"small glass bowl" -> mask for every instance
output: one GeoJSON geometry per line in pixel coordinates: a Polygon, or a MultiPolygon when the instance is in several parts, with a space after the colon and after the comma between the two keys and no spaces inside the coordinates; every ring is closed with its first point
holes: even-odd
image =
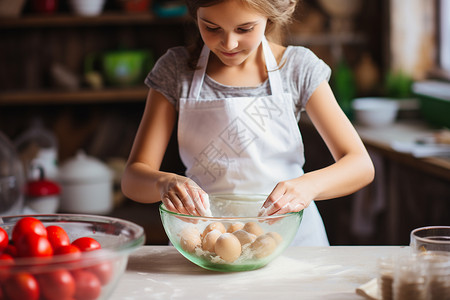
{"type": "Polygon", "coordinates": [[[303,211],[263,217],[258,217],[258,211],[267,197],[266,195],[234,195],[210,195],[211,210],[213,217],[194,216],[181,214],[170,211],[161,203],[160,208],[160,214],[165,231],[171,242],[184,257],[200,267],[210,270],[226,272],[254,270],[263,267],[280,255],[290,244],[295,237],[303,216],[303,211]],[[224,258],[227,254],[223,255],[218,254],[218,240],[214,241],[213,247],[205,247],[208,228],[218,224],[227,231],[223,236],[236,235],[231,232],[231,227],[238,226],[243,227],[240,231],[257,233],[251,239],[246,241],[239,239],[239,244],[234,244],[234,249],[230,248],[230,252],[238,249],[238,255],[230,259],[224,258]],[[258,228],[259,234],[252,230],[258,228]]]}
{"type": "Polygon", "coordinates": [[[413,251],[421,253],[431,251],[450,252],[450,226],[431,226],[427,227],[423,227],[412,230],[410,236],[410,245],[413,251]]]}

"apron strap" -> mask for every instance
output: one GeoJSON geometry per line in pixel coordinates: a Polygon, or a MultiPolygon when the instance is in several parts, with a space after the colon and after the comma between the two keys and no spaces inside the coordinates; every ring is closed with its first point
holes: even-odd
{"type": "Polygon", "coordinates": [[[276,95],[280,96],[283,95],[283,88],[281,76],[278,65],[274,56],[271,50],[268,42],[265,36],[263,36],[262,42],[264,57],[265,55],[266,66],[268,73],[268,77],[272,94],[272,95],[276,95]]]}
{"type": "MultiPolygon", "coordinates": [[[[283,87],[282,82],[281,75],[278,68],[278,65],[265,36],[263,36],[262,43],[266,66],[268,73],[269,84],[271,89],[272,95],[279,95],[279,96],[283,94],[283,87]]],[[[203,84],[205,73],[206,75],[206,69],[210,52],[210,49],[204,44],[200,56],[198,60],[197,67],[194,73],[189,92],[189,99],[194,99],[198,100],[200,95],[201,88],[203,84]]]]}
{"type": "Polygon", "coordinates": [[[203,84],[204,77],[206,72],[206,67],[208,62],[210,50],[205,44],[202,49],[193,78],[190,88],[189,95],[188,99],[194,99],[198,100],[200,95],[200,91],[203,84]]]}

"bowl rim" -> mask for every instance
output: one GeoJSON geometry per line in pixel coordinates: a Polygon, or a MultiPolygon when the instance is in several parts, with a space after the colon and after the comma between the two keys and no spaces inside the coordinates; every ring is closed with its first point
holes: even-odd
{"type": "Polygon", "coordinates": [[[450,226],[428,226],[424,227],[420,227],[412,230],[411,233],[411,239],[415,239],[417,241],[425,242],[429,244],[439,244],[450,245],[450,240],[441,240],[437,241],[437,240],[430,239],[427,237],[422,237],[417,235],[418,232],[422,231],[427,230],[450,229],[450,226]]]}
{"type": "MultiPolygon", "coordinates": [[[[234,220],[232,221],[247,220],[251,219],[254,220],[265,220],[263,221],[269,220],[283,218],[293,215],[303,215],[303,210],[296,212],[292,212],[281,214],[276,214],[268,216],[227,216],[223,217],[215,216],[198,216],[179,213],[171,211],[165,207],[164,203],[162,201],[159,206],[160,213],[162,212],[178,217],[193,219],[210,220],[220,220],[229,221],[234,220]]],[[[219,194],[222,195],[227,195],[225,194],[219,194]]]]}
{"type": "Polygon", "coordinates": [[[49,257],[14,257],[14,262],[11,266],[10,262],[0,260],[0,267],[7,266],[13,269],[27,267],[39,267],[44,268],[49,267],[57,267],[66,263],[87,265],[94,264],[100,260],[107,260],[130,253],[145,243],[145,230],[139,225],[130,221],[114,217],[94,215],[57,213],[58,214],[38,214],[16,215],[0,216],[0,227],[7,225],[5,219],[18,220],[24,217],[33,217],[45,222],[75,221],[86,222],[97,222],[113,224],[120,223],[135,232],[136,237],[114,248],[103,248],[93,251],[81,252],[81,256],[76,258],[70,255],[53,255],[49,257]]]}

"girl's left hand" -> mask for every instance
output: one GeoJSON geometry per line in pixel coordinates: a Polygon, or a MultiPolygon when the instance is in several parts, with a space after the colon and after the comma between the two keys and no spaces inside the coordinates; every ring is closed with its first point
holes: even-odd
{"type": "Polygon", "coordinates": [[[258,215],[259,216],[269,216],[275,214],[282,214],[290,212],[297,212],[302,210],[309,206],[309,205],[313,199],[312,195],[311,190],[306,187],[301,182],[296,182],[296,180],[291,180],[289,181],[285,181],[278,183],[274,189],[268,197],[264,203],[258,215]]]}

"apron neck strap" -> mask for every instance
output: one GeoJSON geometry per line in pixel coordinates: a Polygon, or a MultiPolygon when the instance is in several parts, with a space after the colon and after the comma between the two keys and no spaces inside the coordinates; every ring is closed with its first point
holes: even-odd
{"type": "Polygon", "coordinates": [[[196,69],[194,73],[193,79],[191,83],[189,94],[189,99],[194,99],[198,100],[200,95],[200,91],[203,84],[204,77],[206,73],[206,69],[209,57],[210,50],[205,43],[204,45],[197,63],[196,69]]]}
{"type": "Polygon", "coordinates": [[[262,43],[264,56],[265,58],[268,75],[269,82],[272,94],[273,95],[283,95],[283,87],[282,83],[281,76],[277,62],[271,50],[268,42],[265,36],[263,36],[262,43]]]}
{"type": "MultiPolygon", "coordinates": [[[[281,77],[276,60],[271,50],[267,40],[265,36],[263,36],[262,43],[263,51],[267,69],[268,73],[268,77],[272,95],[282,95],[283,91],[282,86],[282,82],[281,77]]],[[[210,50],[205,44],[202,49],[193,78],[190,88],[189,93],[189,99],[194,99],[198,100],[200,95],[200,91],[203,84],[205,74],[210,52],[210,50]]]]}

